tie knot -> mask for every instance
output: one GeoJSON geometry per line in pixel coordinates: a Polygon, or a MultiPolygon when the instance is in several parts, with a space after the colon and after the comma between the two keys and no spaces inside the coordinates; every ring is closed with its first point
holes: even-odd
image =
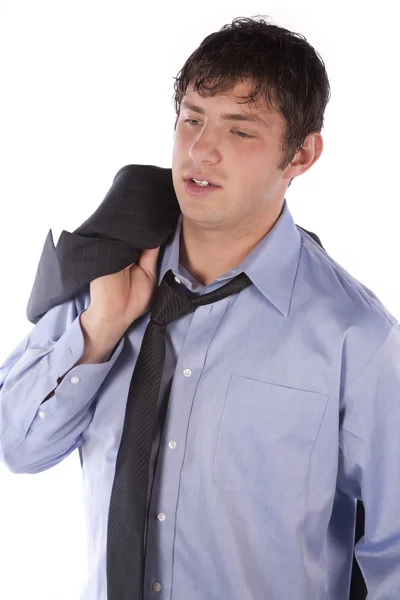
{"type": "Polygon", "coordinates": [[[177,319],[196,310],[197,306],[205,305],[215,302],[240,291],[251,284],[251,280],[245,273],[241,273],[226,284],[216,290],[203,295],[189,298],[180,293],[174,286],[174,276],[170,269],[165,275],[160,285],[157,290],[154,302],[151,311],[151,319],[160,325],[165,326],[177,319]]]}
{"type": "Polygon", "coordinates": [[[195,311],[195,307],[189,298],[179,293],[173,285],[170,275],[171,271],[168,271],[166,275],[157,290],[151,313],[151,320],[154,321],[160,325],[165,326],[177,319],[191,312],[195,311]]]}

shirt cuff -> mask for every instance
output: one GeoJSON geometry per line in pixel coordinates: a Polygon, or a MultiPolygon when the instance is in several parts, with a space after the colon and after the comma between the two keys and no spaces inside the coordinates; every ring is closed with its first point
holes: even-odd
{"type": "Polygon", "coordinates": [[[124,343],[124,335],[113,350],[109,359],[105,362],[92,364],[90,363],[74,366],[81,357],[84,349],[84,338],[78,315],[60,339],[55,343],[53,351],[53,368],[57,379],[64,378],[56,388],[55,394],[45,401],[40,403],[37,407],[36,415],[30,427],[34,427],[58,412],[61,408],[65,408],[69,414],[78,412],[91,403],[101,385],[121,353],[124,343]]]}

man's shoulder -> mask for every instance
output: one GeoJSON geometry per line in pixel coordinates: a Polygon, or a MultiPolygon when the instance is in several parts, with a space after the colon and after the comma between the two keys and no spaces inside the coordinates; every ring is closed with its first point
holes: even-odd
{"type": "Polygon", "coordinates": [[[373,290],[354,276],[304,231],[300,231],[302,242],[302,249],[300,263],[300,272],[302,277],[306,279],[314,291],[316,300],[324,301],[340,314],[346,314],[346,311],[354,317],[363,315],[371,325],[371,320],[377,324],[393,325],[398,323],[396,319],[373,290]]]}
{"type": "Polygon", "coordinates": [[[302,248],[298,274],[299,278],[298,285],[300,290],[306,290],[308,297],[302,299],[303,305],[313,304],[318,320],[314,323],[329,346],[335,345],[341,357],[345,380],[352,380],[384,344],[393,330],[399,328],[398,322],[375,293],[368,287],[351,274],[331,256],[306,234],[302,235],[302,248]]]}

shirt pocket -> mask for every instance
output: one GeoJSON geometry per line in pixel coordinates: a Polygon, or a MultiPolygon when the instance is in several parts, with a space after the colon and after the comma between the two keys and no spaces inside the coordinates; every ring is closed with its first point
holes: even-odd
{"type": "Polygon", "coordinates": [[[292,499],[300,496],[304,488],[313,448],[316,441],[326,408],[328,397],[320,393],[292,388],[235,375],[232,375],[227,392],[219,429],[213,463],[213,478],[218,487],[228,491],[258,493],[269,499],[292,499]]]}

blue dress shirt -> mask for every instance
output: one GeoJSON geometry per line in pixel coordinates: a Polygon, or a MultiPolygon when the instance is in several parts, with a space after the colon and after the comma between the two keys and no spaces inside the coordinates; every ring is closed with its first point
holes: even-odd
{"type": "MultiPolygon", "coordinates": [[[[145,600],[340,600],[348,599],[353,548],[356,499],[363,499],[366,514],[365,534],[356,547],[356,555],[369,589],[369,600],[394,600],[400,598],[400,329],[397,321],[371,291],[331,258],[311,237],[297,228],[285,200],[279,220],[240,265],[203,288],[178,264],[181,217],[161,263],[160,279],[171,268],[179,285],[190,293],[209,293],[243,270],[254,283],[240,293],[204,306],[168,326],[166,360],[159,400],[159,418],[151,456],[145,578],[145,600]]],[[[48,311],[9,356],[0,371],[0,456],[12,473],[36,473],[52,467],[78,448],[82,466],[88,541],[89,573],[81,600],[106,600],[106,540],[109,503],[130,381],[150,314],[133,322],[106,363],[74,366],[83,353],[84,342],[79,316],[89,305],[89,288],[48,311]],[[42,402],[67,371],[54,396],[42,402]]]]}

